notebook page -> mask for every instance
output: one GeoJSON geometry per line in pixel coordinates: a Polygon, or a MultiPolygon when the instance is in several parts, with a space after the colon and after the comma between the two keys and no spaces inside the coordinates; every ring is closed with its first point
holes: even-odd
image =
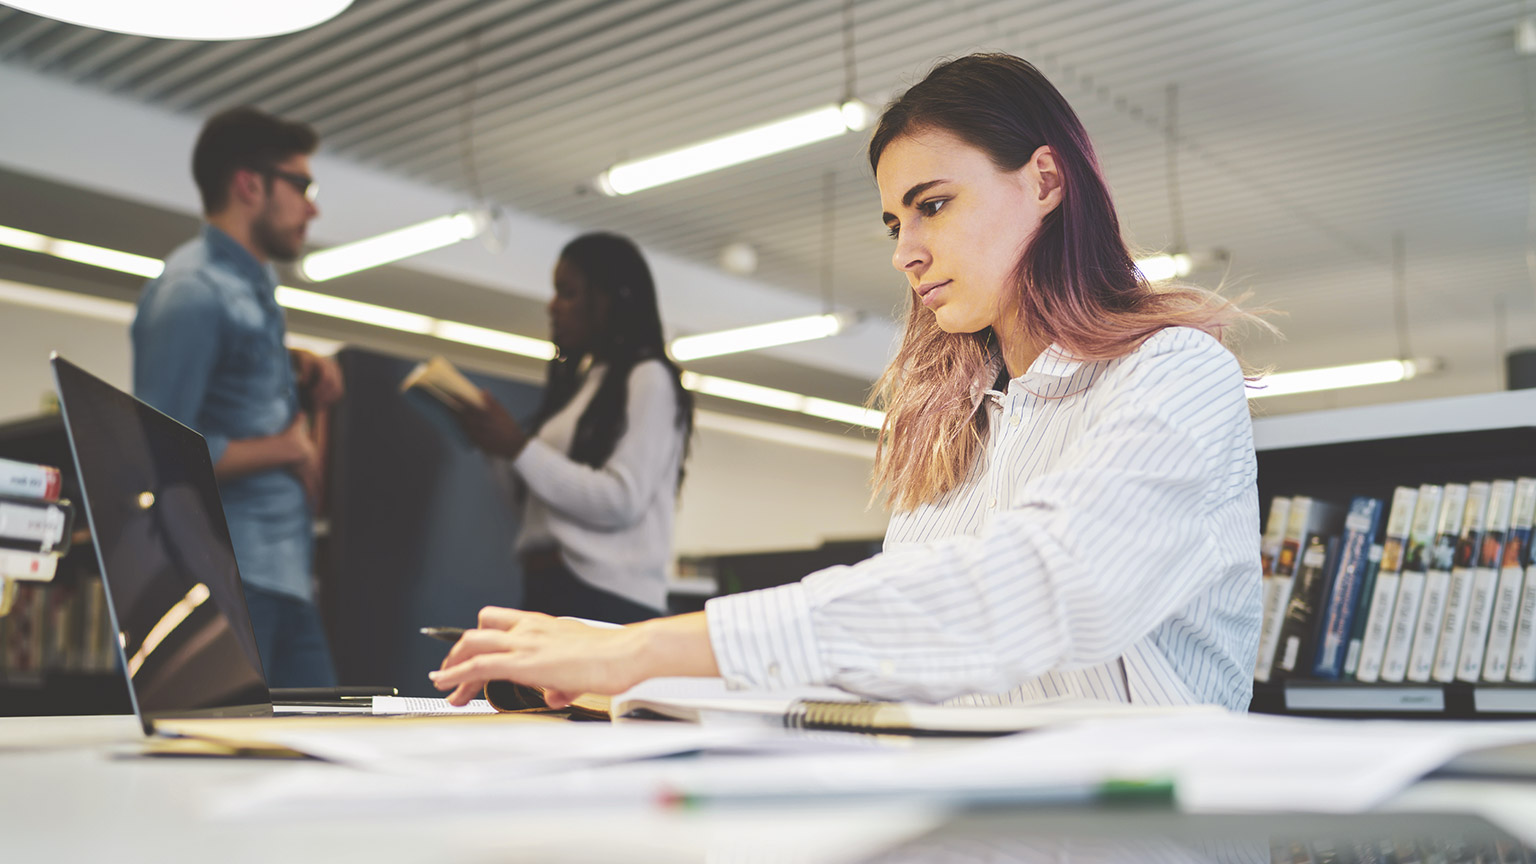
{"type": "Polygon", "coordinates": [[[445,698],[382,696],[375,696],[372,700],[372,713],[376,715],[384,714],[395,715],[442,715],[465,714],[492,714],[497,713],[487,700],[481,699],[473,700],[465,706],[452,706],[445,698]]]}

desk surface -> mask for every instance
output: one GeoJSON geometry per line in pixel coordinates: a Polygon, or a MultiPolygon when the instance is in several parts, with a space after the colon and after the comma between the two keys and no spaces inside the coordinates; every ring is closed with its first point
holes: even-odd
{"type": "Polygon", "coordinates": [[[433,862],[549,861],[636,862],[824,862],[964,860],[1080,862],[1136,860],[1170,842],[1182,853],[1166,860],[1269,861],[1271,844],[1341,831],[1509,842],[1504,832],[1471,816],[1423,816],[1427,813],[1481,813],[1506,831],[1524,831],[1523,843],[1536,843],[1536,788],[1517,784],[1438,781],[1419,783],[1374,817],[1188,817],[1162,810],[1015,808],[960,814],[912,803],[717,808],[691,811],[630,807],[550,808],[521,812],[504,808],[457,814],[363,813],[345,817],[253,819],[222,815],[213,803],[285,772],[300,778],[353,769],[314,762],[139,757],[140,730],[132,717],[61,717],[57,718],[0,718],[0,845],[6,861],[304,862],[308,861],[433,862]],[[976,857],[945,858],[963,847],[976,857]]]}

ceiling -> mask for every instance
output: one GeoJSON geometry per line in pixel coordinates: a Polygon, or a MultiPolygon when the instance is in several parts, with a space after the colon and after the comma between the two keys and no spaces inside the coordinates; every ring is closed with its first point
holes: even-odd
{"type": "MultiPolygon", "coordinates": [[[[1536,344],[1536,282],[1526,252],[1536,246],[1536,58],[1515,51],[1515,24],[1536,9],[1519,0],[1145,0],[1046,2],[1011,0],[487,0],[361,0],[333,21],[296,35],[224,44],[162,41],[92,31],[0,7],[0,62],[194,118],[244,102],[315,124],[329,153],[469,197],[484,197],[561,224],[624,231],[650,247],[711,267],[727,243],[747,241],[759,252],[758,282],[888,318],[905,297],[856,135],[617,200],[590,192],[590,179],[619,158],[645,155],[834,102],[848,87],[871,104],[884,104],[941,58],[978,50],[1009,50],[1037,63],[1077,108],[1099,148],[1128,239],[1143,249],[1165,248],[1177,238],[1176,203],[1191,251],[1226,254],[1229,264],[1193,274],[1204,285],[1226,284],[1288,314],[1277,320],[1288,340],[1255,342],[1248,355],[1292,369],[1415,353],[1445,358],[1446,372],[1402,397],[1498,389],[1503,349],[1536,344]],[[1394,236],[1403,238],[1406,327],[1394,320],[1394,236]]],[[[1395,397],[1378,394],[1286,398],[1285,409],[1395,397]]]]}

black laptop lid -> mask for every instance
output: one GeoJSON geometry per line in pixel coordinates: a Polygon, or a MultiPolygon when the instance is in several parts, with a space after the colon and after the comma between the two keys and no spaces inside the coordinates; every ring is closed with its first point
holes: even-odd
{"type": "Polygon", "coordinates": [[[206,442],[198,433],[55,355],[52,366],[91,531],[136,712],[148,733],[156,718],[202,716],[261,716],[273,713],[206,442]]]}

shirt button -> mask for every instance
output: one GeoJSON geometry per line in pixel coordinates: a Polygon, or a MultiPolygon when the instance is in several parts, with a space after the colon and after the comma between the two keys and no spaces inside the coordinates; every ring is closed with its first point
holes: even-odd
{"type": "Polygon", "coordinates": [[[773,679],[778,679],[780,675],[780,666],[775,662],[769,664],[766,671],[768,676],[773,679]]]}
{"type": "Polygon", "coordinates": [[[997,499],[994,497],[989,500],[988,505],[989,509],[995,509],[997,505],[997,499]]]}
{"type": "Polygon", "coordinates": [[[1009,422],[1010,426],[1017,427],[1020,425],[1020,419],[1016,414],[1010,418],[1009,422]]]}

